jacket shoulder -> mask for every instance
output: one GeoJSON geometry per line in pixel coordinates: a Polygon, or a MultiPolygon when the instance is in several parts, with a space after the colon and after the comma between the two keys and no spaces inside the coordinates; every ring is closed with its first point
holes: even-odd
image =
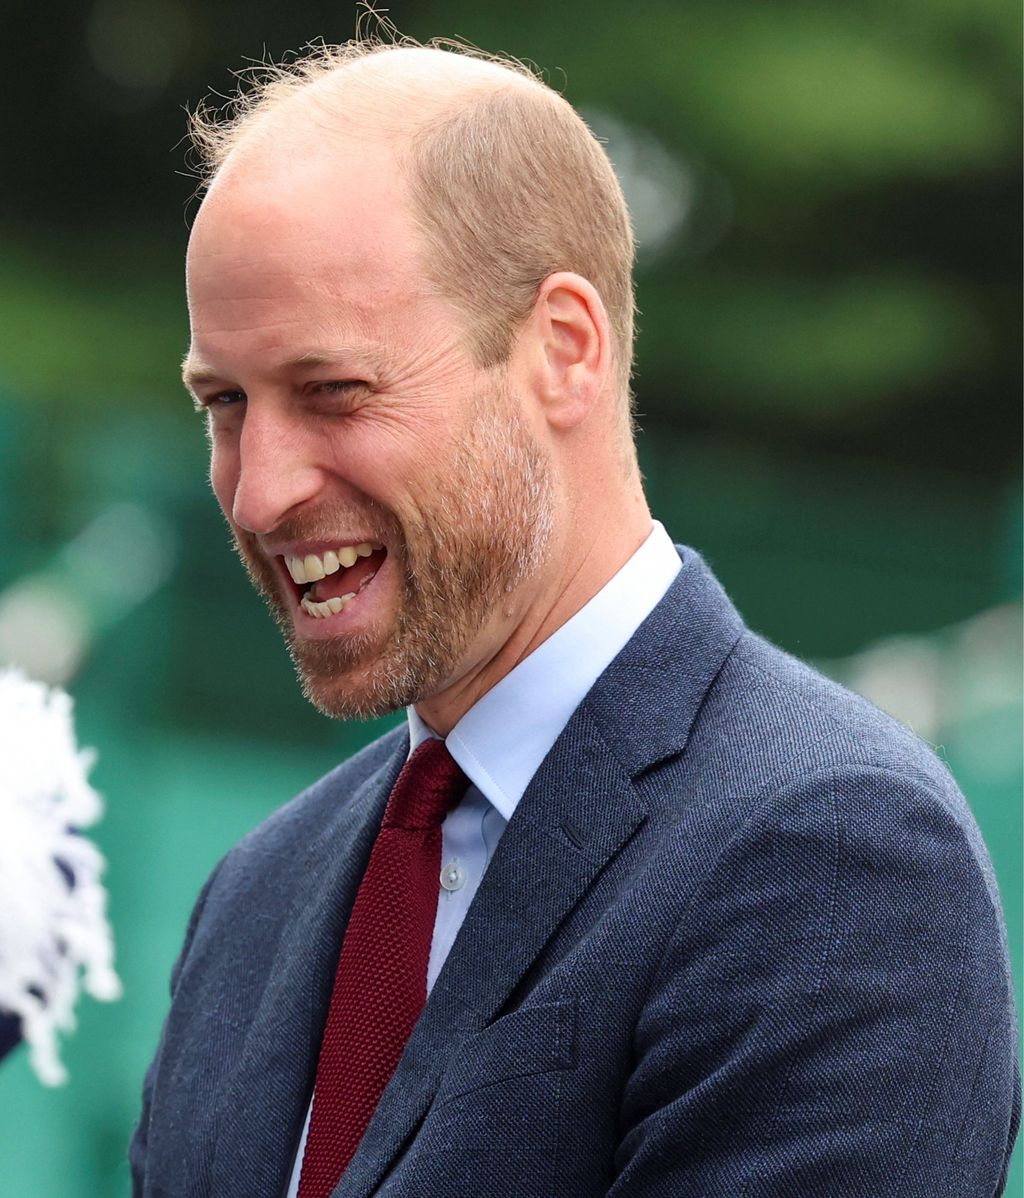
{"type": "Polygon", "coordinates": [[[407,734],[403,724],[386,733],[334,768],[270,815],[239,841],[227,857],[246,859],[267,855],[290,856],[304,849],[336,816],[361,788],[393,760],[405,741],[407,734]]]}
{"type": "Polygon", "coordinates": [[[891,715],[754,633],[743,633],[708,696],[706,708],[718,735],[732,742],[742,728],[752,757],[757,757],[766,783],[773,779],[784,784],[794,774],[846,766],[893,770],[943,795],[960,796],[955,783],[933,748],[891,715]]]}

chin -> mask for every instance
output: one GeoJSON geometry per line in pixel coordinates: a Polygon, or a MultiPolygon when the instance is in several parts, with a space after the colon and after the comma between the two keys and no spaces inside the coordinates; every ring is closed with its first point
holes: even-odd
{"type": "Polygon", "coordinates": [[[336,642],[291,640],[290,652],[304,696],[321,713],[333,719],[374,719],[390,714],[417,702],[430,687],[430,680],[401,660],[401,654],[390,653],[368,643],[369,637],[336,642]]]}
{"type": "Polygon", "coordinates": [[[335,720],[371,720],[391,714],[404,708],[414,701],[383,692],[380,688],[352,685],[343,680],[309,676],[300,670],[298,676],[303,696],[320,714],[335,720]]]}

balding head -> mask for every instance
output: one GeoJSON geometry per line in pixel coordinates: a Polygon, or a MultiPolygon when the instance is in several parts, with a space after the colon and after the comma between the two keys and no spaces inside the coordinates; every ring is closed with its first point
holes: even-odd
{"type": "Polygon", "coordinates": [[[204,181],[209,185],[223,175],[297,164],[329,152],[335,140],[388,140],[405,165],[413,214],[423,236],[423,267],[436,289],[460,309],[478,364],[489,367],[505,360],[545,278],[563,270],[581,275],[594,285],[609,314],[615,358],[614,388],[623,442],[630,442],[629,385],[633,340],[632,233],[621,189],[603,149],[570,104],[518,63],[432,46],[355,43],[323,48],[284,67],[270,69],[224,119],[200,111],[193,120],[193,139],[201,157],[204,181]]]}
{"type": "Polygon", "coordinates": [[[401,139],[485,96],[514,89],[531,93],[535,99],[560,97],[519,64],[428,46],[348,44],[324,48],[287,66],[274,68],[251,90],[241,94],[231,120],[225,124],[201,124],[195,128],[210,167],[215,167],[261,128],[274,128],[300,136],[304,124],[312,135],[328,138],[347,129],[401,139]]]}

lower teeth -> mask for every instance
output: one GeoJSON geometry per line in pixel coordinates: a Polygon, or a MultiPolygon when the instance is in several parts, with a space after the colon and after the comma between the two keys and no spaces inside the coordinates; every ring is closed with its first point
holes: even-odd
{"type": "Polygon", "coordinates": [[[357,596],[354,592],[320,602],[311,600],[305,595],[301,601],[301,605],[308,614],[316,618],[325,618],[340,612],[357,596]]]}
{"type": "Polygon", "coordinates": [[[376,575],[376,570],[362,579],[357,592],[351,592],[339,597],[333,597],[324,601],[315,601],[305,594],[301,600],[301,606],[307,613],[315,618],[325,618],[337,614],[341,611],[366,588],[376,575]]]}

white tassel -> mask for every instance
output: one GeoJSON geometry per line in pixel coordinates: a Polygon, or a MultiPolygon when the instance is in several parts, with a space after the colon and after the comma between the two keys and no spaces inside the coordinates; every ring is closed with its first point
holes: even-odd
{"type": "Polygon", "coordinates": [[[106,916],[107,896],[99,880],[105,864],[100,853],[79,831],[100,819],[102,802],[86,779],[94,755],[77,749],[72,722],[72,701],[66,693],[28,680],[19,671],[0,671],[0,1009],[18,1016],[34,1070],[47,1086],[68,1080],[59,1056],[57,1033],[74,1029],[74,1007],[81,985],[93,997],[109,1002],[121,996],[121,984],[113,967],[113,938],[106,916]],[[58,860],[70,871],[75,883],[70,887],[58,860]]]}

